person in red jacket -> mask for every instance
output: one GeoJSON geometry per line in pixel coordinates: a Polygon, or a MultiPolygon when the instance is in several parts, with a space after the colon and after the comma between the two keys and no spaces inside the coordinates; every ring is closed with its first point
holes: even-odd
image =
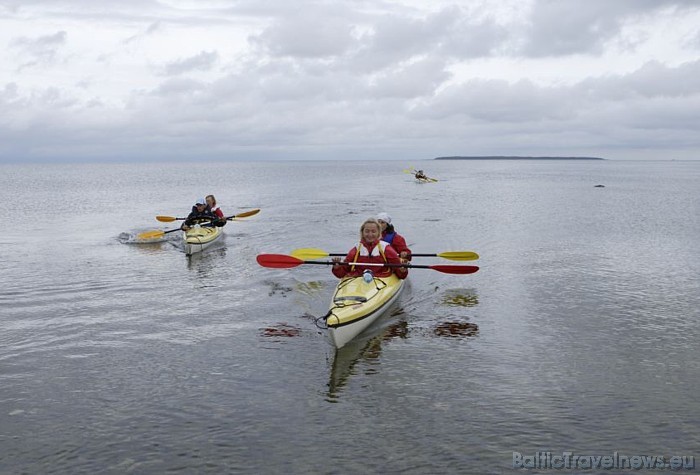
{"type": "Polygon", "coordinates": [[[411,251],[407,245],[405,238],[396,232],[395,228],[391,223],[392,219],[387,213],[383,212],[377,215],[377,219],[382,228],[382,235],[381,239],[392,246],[403,260],[411,261],[411,251]]]}
{"type": "Polygon", "coordinates": [[[394,267],[362,266],[362,263],[399,264],[404,263],[395,250],[385,242],[381,241],[381,226],[375,218],[369,218],[362,225],[360,229],[360,243],[349,251],[344,261],[353,265],[340,264],[340,257],[333,258],[332,273],[339,278],[360,276],[368,268],[375,277],[387,277],[393,272],[399,279],[405,279],[408,274],[408,269],[404,267],[394,267]]]}
{"type": "Polygon", "coordinates": [[[227,222],[225,218],[224,213],[218,205],[215,196],[210,194],[205,197],[207,206],[210,210],[218,219],[214,220],[212,224],[218,227],[223,227],[227,222]]]}
{"type": "Polygon", "coordinates": [[[224,218],[224,214],[220,207],[218,205],[216,199],[213,194],[212,196],[211,194],[205,197],[206,203],[209,208],[210,208],[211,212],[219,218],[224,218]]]}

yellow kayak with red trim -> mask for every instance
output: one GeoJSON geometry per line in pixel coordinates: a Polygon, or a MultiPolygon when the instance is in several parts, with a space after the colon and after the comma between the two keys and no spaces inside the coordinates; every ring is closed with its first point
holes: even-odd
{"type": "Polygon", "coordinates": [[[364,330],[380,316],[386,312],[399,296],[406,282],[392,274],[387,277],[373,277],[371,282],[366,282],[363,277],[345,277],[337,285],[328,313],[325,317],[325,322],[329,330],[330,336],[336,348],[341,348],[364,330]]]}

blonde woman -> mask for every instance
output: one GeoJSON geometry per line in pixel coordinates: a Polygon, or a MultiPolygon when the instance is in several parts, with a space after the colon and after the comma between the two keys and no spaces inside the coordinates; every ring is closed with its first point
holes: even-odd
{"type": "Polygon", "coordinates": [[[349,251],[344,261],[353,265],[342,265],[339,257],[332,259],[335,263],[332,268],[333,274],[339,278],[349,276],[353,277],[362,275],[365,269],[370,269],[375,277],[387,277],[393,272],[399,279],[405,279],[408,274],[408,269],[403,267],[392,267],[362,266],[362,263],[402,264],[402,260],[394,249],[381,239],[382,229],[380,224],[375,218],[368,218],[360,227],[360,242],[349,251]]]}

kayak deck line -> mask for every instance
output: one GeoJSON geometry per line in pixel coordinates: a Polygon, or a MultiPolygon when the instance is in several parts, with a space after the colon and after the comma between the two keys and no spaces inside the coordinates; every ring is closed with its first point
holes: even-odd
{"type": "MultiPolygon", "coordinates": [[[[338,291],[343,288],[354,279],[362,279],[361,275],[356,277],[344,278],[337,286],[332,301],[333,304],[325,315],[315,318],[314,322],[317,327],[321,329],[326,329],[338,326],[346,325],[360,320],[361,318],[341,324],[338,316],[334,314],[334,310],[340,309],[365,303],[369,300],[375,297],[379,293],[376,293],[368,298],[364,296],[337,296],[338,291]],[[328,320],[332,317],[336,318],[336,324],[328,324],[328,320]]],[[[375,286],[378,292],[385,287],[386,283],[378,277],[374,277],[375,286]],[[377,286],[377,280],[383,284],[381,288],[377,286]]]]}
{"type": "MultiPolygon", "coordinates": [[[[368,298],[364,296],[344,296],[338,297],[334,296],[333,301],[334,306],[329,311],[325,317],[327,327],[336,328],[355,323],[371,316],[377,312],[383,310],[383,305],[367,314],[351,320],[341,322],[339,317],[332,312],[335,310],[345,308],[349,306],[357,306],[368,302],[380,294],[387,286],[386,282],[376,277],[372,279],[377,292],[372,295],[368,298]],[[329,323],[328,321],[331,317],[335,317],[336,323],[329,323]],[[377,283],[382,283],[381,288],[377,283]]],[[[336,295],[342,286],[346,286],[352,279],[362,279],[362,277],[355,277],[341,282],[336,291],[336,295]]]]}

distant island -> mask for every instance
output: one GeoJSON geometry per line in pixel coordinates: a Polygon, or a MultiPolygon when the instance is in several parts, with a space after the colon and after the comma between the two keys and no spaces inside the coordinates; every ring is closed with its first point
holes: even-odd
{"type": "Polygon", "coordinates": [[[605,160],[604,158],[596,157],[578,157],[556,156],[447,156],[443,157],[437,157],[433,160],[605,160]]]}

